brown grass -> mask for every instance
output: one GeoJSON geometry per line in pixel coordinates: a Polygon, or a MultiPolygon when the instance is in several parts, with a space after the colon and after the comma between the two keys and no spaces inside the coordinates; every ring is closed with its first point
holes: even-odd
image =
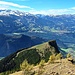
{"type": "MultiPolygon", "coordinates": [[[[63,59],[55,61],[55,63],[45,63],[44,69],[45,69],[42,75],[75,75],[75,65],[71,63],[71,62],[66,59],[63,59]]],[[[23,75],[23,71],[19,71],[21,72],[17,72],[9,75],[23,75]]],[[[35,66],[33,69],[33,71],[38,71],[39,70],[38,66],[35,66]]]]}

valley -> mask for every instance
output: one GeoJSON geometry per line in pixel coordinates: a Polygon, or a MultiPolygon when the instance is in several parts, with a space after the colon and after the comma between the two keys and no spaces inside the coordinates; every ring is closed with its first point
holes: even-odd
{"type": "Polygon", "coordinates": [[[50,40],[55,39],[57,42],[58,47],[62,48],[60,49],[66,52],[72,53],[73,57],[74,55],[75,51],[74,53],[75,47],[75,33],[70,32],[68,33],[64,33],[58,32],[60,33],[57,32],[53,33],[55,32],[42,33],[38,33],[32,32],[34,33],[30,32],[32,33],[25,33],[25,34],[33,36],[31,35],[35,35],[38,36],[44,39],[50,40]]]}
{"type": "MultiPolygon", "coordinates": [[[[24,35],[28,35],[30,37],[34,36],[37,37],[44,39],[47,41],[52,40],[56,40],[59,47],[63,50],[67,52],[73,53],[75,49],[75,41],[74,43],[75,39],[75,16],[73,13],[72,15],[70,14],[66,15],[68,14],[60,15],[50,15],[36,14],[36,15],[25,12],[23,12],[16,10],[18,11],[8,10],[0,10],[0,34],[5,34],[3,35],[7,34],[5,35],[10,34],[19,34],[19,33],[24,35]]],[[[10,51],[10,48],[7,48],[8,53],[9,52],[6,56],[9,54],[12,54],[10,53],[15,52],[15,50],[12,45],[11,43],[11,45],[12,49],[10,51]]],[[[16,44],[15,43],[16,48],[15,46],[16,50],[20,49],[25,47],[24,46],[20,48],[17,48],[16,44]]],[[[24,39],[24,41],[21,40],[20,42],[22,42],[26,41],[26,39],[24,39]]],[[[3,50],[4,47],[3,45],[3,48],[1,46],[2,50],[1,51],[3,50]]],[[[7,43],[8,46],[9,44],[7,41],[5,44],[7,43]]],[[[2,45],[1,41],[0,44],[2,45]]],[[[28,47],[32,46],[30,45],[31,46],[26,46],[28,47]]],[[[8,40],[9,42],[11,41],[9,40],[8,40]]],[[[41,44],[40,40],[39,41],[41,44]]],[[[36,45],[35,43],[34,45],[36,45]]]]}
{"type": "MultiPolygon", "coordinates": [[[[23,64],[27,65],[27,68],[25,69],[29,69],[29,67],[33,66],[33,73],[37,75],[42,75],[36,73],[39,72],[40,73],[38,68],[41,61],[43,62],[41,63],[45,62],[44,69],[45,70],[42,74],[43,75],[68,75],[75,74],[74,69],[75,69],[75,65],[70,62],[69,61],[66,57],[67,53],[71,54],[73,56],[69,59],[74,60],[75,58],[75,14],[71,14],[55,15],[49,15],[37,14],[33,14],[16,10],[0,10],[0,75],[9,75],[9,74],[13,75],[17,74],[21,74],[25,71],[22,70],[22,68],[26,68],[21,65],[23,64]],[[55,62],[55,60],[60,61],[61,59],[61,62],[55,62]],[[59,60],[56,59],[57,55],[59,59],[59,60]],[[51,60],[51,56],[53,56],[52,58],[51,60]],[[59,71],[58,69],[60,69],[60,73],[59,71]],[[70,72],[69,70],[70,67],[70,72]],[[50,64],[49,62],[50,60],[50,64]],[[36,69],[37,71],[35,71],[36,69]]],[[[41,68],[40,70],[42,70],[41,68]]]]}
{"type": "Polygon", "coordinates": [[[22,34],[0,34],[0,57],[5,57],[11,54],[12,53],[13,53],[21,49],[30,47],[44,42],[47,41],[43,39],[38,37],[33,36],[29,36],[22,34]]]}

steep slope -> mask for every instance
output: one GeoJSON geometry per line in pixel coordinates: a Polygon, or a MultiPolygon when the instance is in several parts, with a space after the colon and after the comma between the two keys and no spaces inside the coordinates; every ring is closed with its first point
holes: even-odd
{"type": "Polygon", "coordinates": [[[20,34],[0,34],[0,57],[4,57],[10,54],[15,52],[20,49],[30,47],[41,43],[45,41],[45,40],[34,36],[30,36],[32,37],[26,35],[20,34]]]}
{"type": "Polygon", "coordinates": [[[45,67],[45,73],[44,71],[43,75],[48,75],[46,74],[53,75],[75,75],[75,64],[73,64],[69,61],[66,59],[62,59],[59,63],[49,64],[48,63],[45,67]]]}
{"type": "Polygon", "coordinates": [[[59,52],[55,39],[54,41],[50,41],[42,44],[31,47],[32,48],[23,49],[14,53],[15,54],[12,54],[9,56],[5,58],[0,61],[0,72],[2,72],[12,70],[20,70],[20,65],[26,58],[28,62],[28,63],[32,64],[36,64],[40,62],[41,59],[45,59],[45,61],[49,61],[48,60],[51,54],[55,54],[59,53],[59,52]]]}
{"type": "MultiPolygon", "coordinates": [[[[62,59],[61,62],[57,63],[50,64],[46,63],[44,66],[44,72],[41,74],[39,75],[75,75],[75,64],[70,63],[72,62],[67,61],[67,59],[62,59]]],[[[16,72],[12,74],[9,75],[23,75],[23,71],[18,71],[20,72],[16,72]]],[[[33,69],[34,71],[38,71],[39,69],[38,65],[37,67],[36,65],[33,69]]]]}

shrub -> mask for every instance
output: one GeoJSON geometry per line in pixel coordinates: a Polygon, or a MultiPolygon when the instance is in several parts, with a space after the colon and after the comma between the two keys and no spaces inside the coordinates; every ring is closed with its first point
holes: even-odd
{"type": "Polygon", "coordinates": [[[56,59],[61,59],[62,58],[62,54],[60,53],[56,55],[56,59]]]}
{"type": "Polygon", "coordinates": [[[33,67],[33,65],[28,64],[28,61],[26,60],[24,61],[23,62],[20,66],[21,70],[25,71],[22,73],[25,75],[31,75],[32,72],[31,71],[33,67]]]}
{"type": "Polygon", "coordinates": [[[45,62],[46,61],[42,59],[39,64],[39,68],[43,68],[45,62]]]}
{"type": "Polygon", "coordinates": [[[72,55],[68,53],[67,56],[67,58],[70,58],[71,56],[72,55]]]}
{"type": "Polygon", "coordinates": [[[67,56],[67,60],[71,62],[72,63],[74,63],[74,59],[72,58],[71,54],[68,53],[67,56]]]}
{"type": "Polygon", "coordinates": [[[54,54],[52,55],[51,55],[48,62],[50,63],[54,63],[55,59],[55,54],[54,54]]]}

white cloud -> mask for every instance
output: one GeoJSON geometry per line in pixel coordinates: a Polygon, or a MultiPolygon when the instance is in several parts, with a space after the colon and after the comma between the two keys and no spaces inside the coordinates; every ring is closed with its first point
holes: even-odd
{"type": "Polygon", "coordinates": [[[34,9],[28,6],[25,6],[14,3],[10,2],[0,1],[0,8],[1,6],[1,5],[5,5],[10,7],[11,6],[19,8],[25,8],[34,9]]]}
{"type": "Polygon", "coordinates": [[[29,0],[19,0],[22,1],[31,1],[29,0]]]}
{"type": "Polygon", "coordinates": [[[29,0],[15,0],[18,1],[31,1],[29,0]]]}
{"type": "MultiPolygon", "coordinates": [[[[11,9],[20,10],[22,9],[22,11],[27,10],[26,12],[29,12],[33,14],[39,14],[52,15],[52,14],[55,15],[68,14],[75,14],[75,7],[73,7],[65,9],[56,9],[42,10],[37,10],[36,8],[36,10],[28,6],[20,5],[15,3],[9,2],[4,1],[0,0],[0,9],[4,9],[2,10],[6,9],[10,9],[11,7],[11,9]],[[13,8],[12,9],[12,7],[13,7],[13,8]],[[25,8],[26,8],[26,9],[25,10],[25,8]]],[[[30,1],[28,0],[19,0],[22,1],[30,1]]]]}
{"type": "Polygon", "coordinates": [[[74,11],[75,7],[74,6],[74,8],[62,9],[56,9],[44,10],[36,11],[38,10],[31,10],[30,13],[35,14],[42,14],[49,15],[53,15],[51,14],[55,15],[68,14],[75,14],[75,9],[74,11]]]}
{"type": "Polygon", "coordinates": [[[0,5],[0,9],[3,10],[7,9],[9,6],[4,5],[0,5]]]}
{"type": "Polygon", "coordinates": [[[75,10],[75,7],[70,8],[73,10],[75,10]]]}

